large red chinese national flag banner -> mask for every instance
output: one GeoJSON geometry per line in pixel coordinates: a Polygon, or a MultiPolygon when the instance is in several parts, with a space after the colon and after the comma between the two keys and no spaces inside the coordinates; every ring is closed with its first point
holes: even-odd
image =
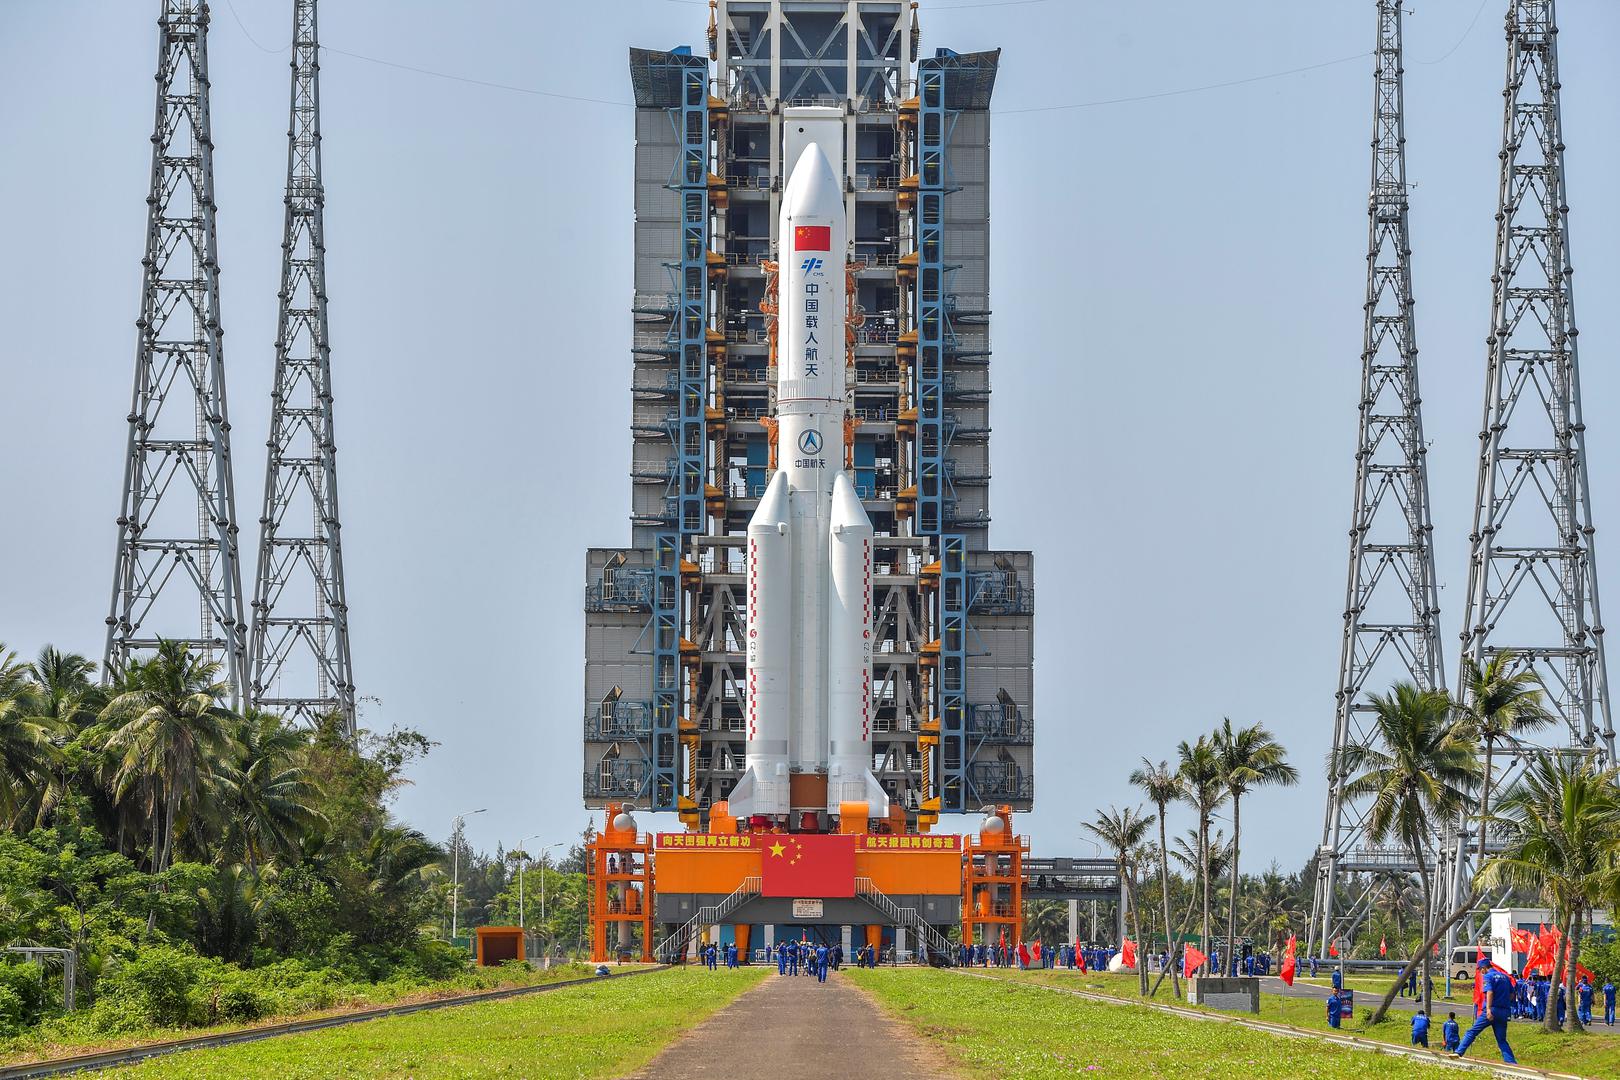
{"type": "Polygon", "coordinates": [[[762,895],[768,897],[823,898],[854,897],[855,862],[857,835],[771,834],[760,837],[762,872],[762,895]]]}

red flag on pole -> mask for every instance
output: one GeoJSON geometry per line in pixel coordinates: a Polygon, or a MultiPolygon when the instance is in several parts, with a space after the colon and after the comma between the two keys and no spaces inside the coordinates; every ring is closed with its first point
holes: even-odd
{"type": "Polygon", "coordinates": [[[1137,954],[1137,947],[1135,943],[1129,939],[1124,939],[1122,943],[1121,958],[1123,967],[1134,969],[1136,966],[1137,954]]]}
{"type": "Polygon", "coordinates": [[[1193,972],[1199,970],[1207,961],[1207,956],[1189,943],[1184,949],[1183,972],[1183,978],[1190,978],[1193,972]]]}
{"type": "Polygon", "coordinates": [[[1331,941],[1329,944],[1328,956],[1338,958],[1339,952],[1336,941],[1331,941]]]}
{"type": "Polygon", "coordinates": [[[1031,947],[1031,955],[1035,962],[1039,963],[1042,955],[1042,947],[1040,941],[1035,941],[1031,947]]]}
{"type": "Polygon", "coordinates": [[[1529,931],[1515,928],[1510,930],[1511,940],[1511,948],[1513,952],[1529,955],[1535,940],[1529,931]]]}
{"type": "Polygon", "coordinates": [[[1296,936],[1290,935],[1281,967],[1279,973],[1280,978],[1289,986],[1293,985],[1297,968],[1296,953],[1296,936]]]}
{"type": "Polygon", "coordinates": [[[1079,971],[1084,974],[1088,972],[1085,956],[1085,950],[1081,948],[1077,939],[1075,949],[1076,960],[1079,971]]]}
{"type": "Polygon", "coordinates": [[[1027,945],[1023,943],[1019,943],[1017,951],[1022,967],[1027,968],[1030,966],[1030,953],[1027,945]]]}
{"type": "Polygon", "coordinates": [[[1379,955],[1382,957],[1387,956],[1387,943],[1385,938],[1381,936],[1379,950],[1379,955]]]}

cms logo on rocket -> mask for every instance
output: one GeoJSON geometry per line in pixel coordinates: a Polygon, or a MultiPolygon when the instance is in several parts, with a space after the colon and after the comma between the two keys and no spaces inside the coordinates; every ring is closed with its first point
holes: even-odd
{"type": "Polygon", "coordinates": [[[801,270],[807,273],[819,270],[823,265],[823,259],[814,257],[806,257],[801,264],[801,270]]]}

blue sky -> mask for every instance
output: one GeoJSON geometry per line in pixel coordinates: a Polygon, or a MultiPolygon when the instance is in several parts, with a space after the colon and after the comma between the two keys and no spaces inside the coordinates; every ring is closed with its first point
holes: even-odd
{"type": "MultiPolygon", "coordinates": [[[[992,156],[993,544],[1037,552],[1037,806],[1025,826],[1042,854],[1089,853],[1077,823],[1108,803],[1135,801],[1124,778],[1142,755],[1158,758],[1226,716],[1274,729],[1310,779],[1300,790],[1258,794],[1245,806],[1245,866],[1300,866],[1319,837],[1343,598],[1364,282],[1372,0],[923,3],[923,47],[1003,48],[992,156]],[[1087,106],[1308,67],[1309,71],[1191,93],[1087,106]]],[[[350,0],[322,11],[329,266],[340,472],[357,679],[370,726],[413,725],[441,743],[398,802],[403,816],[440,838],[456,811],[489,807],[467,825],[476,846],[579,832],[583,549],[627,540],[632,126],[625,50],[703,42],[705,6],[670,0],[559,4],[504,0],[350,0]],[[421,74],[346,55],[593,100],[570,100],[421,74]]],[[[99,657],[122,466],[149,150],[157,0],[0,0],[1,202],[9,211],[0,305],[8,342],[0,400],[0,638],[28,654],[45,641],[99,657]]],[[[1418,327],[1448,670],[1453,671],[1473,494],[1501,117],[1503,0],[1418,2],[1407,22],[1408,126],[1418,327]]],[[[226,349],[244,552],[252,559],[268,413],[285,160],[287,4],[279,0],[220,0],[210,40],[226,349]]],[[[1599,551],[1617,520],[1620,219],[1612,179],[1620,170],[1620,9],[1605,0],[1563,0],[1560,21],[1574,262],[1599,551]]]]}

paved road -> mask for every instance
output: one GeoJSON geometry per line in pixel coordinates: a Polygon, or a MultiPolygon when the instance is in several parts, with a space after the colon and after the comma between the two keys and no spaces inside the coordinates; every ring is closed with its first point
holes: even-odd
{"type": "MultiPolygon", "coordinates": [[[[1325,1002],[1331,993],[1331,986],[1317,985],[1299,981],[1291,988],[1278,977],[1261,977],[1261,992],[1294,998],[1314,998],[1325,1002]]],[[[1383,992],[1355,989],[1355,1007],[1358,1011],[1364,1008],[1375,1008],[1383,992]]],[[[1398,996],[1391,1003],[1391,1010],[1414,1012],[1420,1007],[1420,999],[1398,996]]],[[[1441,1001],[1437,998],[1435,1004],[1435,1013],[1458,1009],[1459,1006],[1441,1001]]],[[[1436,994],[1440,994],[1441,988],[1437,983],[1436,994]]]]}
{"type": "Polygon", "coordinates": [[[811,978],[772,976],[690,1031],[635,1076],[636,1080],[782,1080],[787,1076],[837,1077],[841,1080],[889,1080],[909,1076],[950,1078],[958,1075],[939,1052],[880,1013],[871,1001],[834,971],[824,985],[811,978]]]}

